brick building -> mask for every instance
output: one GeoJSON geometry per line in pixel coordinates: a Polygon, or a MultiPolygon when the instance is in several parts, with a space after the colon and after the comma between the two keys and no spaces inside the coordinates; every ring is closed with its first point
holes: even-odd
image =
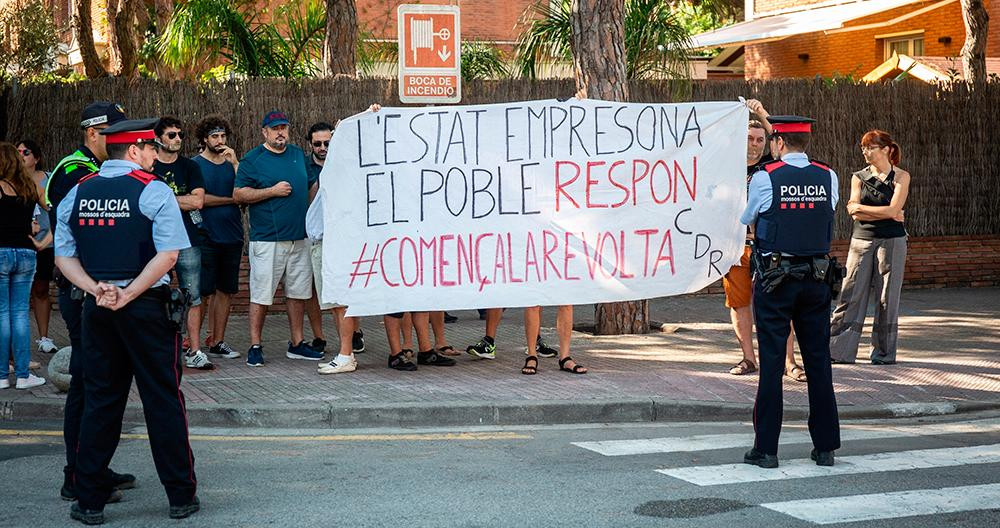
{"type": "MultiPolygon", "coordinates": [[[[966,39],[959,0],[746,0],[746,21],[693,37],[697,48],[724,48],[720,56],[728,57],[729,63],[742,64],[745,78],[752,79],[848,75],[858,80],[897,54],[918,57],[957,57],[966,39]]],[[[987,57],[1000,57],[1000,32],[994,27],[988,36],[987,57]]],[[[1000,0],[986,3],[992,21],[1000,20],[1000,0]]],[[[726,60],[715,60],[716,72],[733,73],[733,68],[726,69],[726,60]]]]}

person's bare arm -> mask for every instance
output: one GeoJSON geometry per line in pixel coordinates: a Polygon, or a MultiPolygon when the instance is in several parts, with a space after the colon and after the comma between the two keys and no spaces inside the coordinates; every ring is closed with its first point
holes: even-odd
{"type": "Polygon", "coordinates": [[[117,296],[113,304],[107,307],[113,310],[117,310],[123,307],[146,291],[156,282],[173,268],[176,263],[179,250],[157,252],[153,259],[149,261],[143,270],[127,287],[118,289],[117,296]]]}
{"type": "Polygon", "coordinates": [[[206,193],[204,196],[204,207],[213,207],[227,205],[231,205],[236,203],[232,197],[226,197],[218,196],[206,193]]]}
{"type": "Polygon", "coordinates": [[[69,257],[55,256],[55,263],[63,276],[79,288],[84,291],[94,296],[98,296],[98,282],[89,276],[83,268],[78,257],[69,257]]]}
{"type": "Polygon", "coordinates": [[[746,104],[749,110],[755,114],[764,127],[766,135],[771,135],[773,128],[767,119],[770,115],[759,100],[754,99],[746,100],[746,104]]]}
{"type": "Polygon", "coordinates": [[[894,182],[894,194],[888,206],[859,206],[858,213],[871,217],[872,220],[890,219],[894,218],[898,220],[904,209],[905,203],[908,196],[908,190],[910,179],[909,174],[905,171],[899,170],[896,175],[894,182]]]}
{"type": "Polygon", "coordinates": [[[27,237],[32,241],[36,251],[40,251],[53,242],[53,238],[52,231],[50,230],[46,234],[41,240],[37,240],[32,236],[27,237]]]}
{"type": "Polygon", "coordinates": [[[234,188],[233,194],[233,198],[236,204],[247,205],[257,203],[275,197],[282,197],[290,195],[292,190],[291,186],[288,182],[282,181],[273,186],[262,189],[257,189],[245,187],[234,188]]]}
{"type": "Polygon", "coordinates": [[[195,188],[189,195],[176,196],[179,207],[182,211],[200,210],[204,205],[204,198],[205,192],[203,188],[195,188]]]}

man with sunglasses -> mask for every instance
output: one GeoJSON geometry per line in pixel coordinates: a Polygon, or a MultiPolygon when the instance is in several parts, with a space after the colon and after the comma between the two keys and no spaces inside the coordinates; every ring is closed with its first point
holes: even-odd
{"type": "MultiPolygon", "coordinates": [[[[82,112],[80,126],[82,133],[82,142],[76,151],[62,159],[52,171],[46,187],[46,200],[49,205],[50,226],[54,237],[59,236],[57,225],[57,207],[81,179],[97,172],[101,163],[108,158],[105,137],[101,132],[110,126],[126,120],[124,109],[118,103],[99,101],[87,105],[82,112]]],[[[76,500],[75,475],[78,442],[85,400],[85,379],[81,337],[83,294],[57,270],[55,278],[59,291],[58,300],[59,310],[67,328],[73,353],[70,358],[69,372],[71,377],[64,410],[64,437],[67,464],[64,468],[64,481],[60,493],[61,498],[68,501],[76,500]]],[[[119,474],[105,468],[109,478],[113,480],[117,489],[127,489],[135,486],[135,476],[128,474],[119,474]]],[[[120,494],[108,500],[120,499],[120,494]]]]}
{"type": "Polygon", "coordinates": [[[215,368],[201,348],[200,332],[202,321],[202,302],[200,293],[201,249],[201,229],[202,221],[201,210],[204,205],[205,186],[200,166],[192,160],[180,155],[185,135],[180,120],[171,116],[164,116],[157,122],[154,132],[160,145],[152,172],[166,183],[175,194],[191,246],[180,251],[175,269],[180,287],[190,294],[190,308],[186,322],[187,344],[185,352],[185,366],[189,368],[208,370],[215,368]]]}

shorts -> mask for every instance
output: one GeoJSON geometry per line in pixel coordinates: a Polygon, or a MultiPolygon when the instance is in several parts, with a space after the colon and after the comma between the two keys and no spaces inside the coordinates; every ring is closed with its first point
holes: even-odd
{"type": "Polygon", "coordinates": [[[193,246],[179,251],[178,257],[175,266],[175,270],[179,287],[187,291],[191,297],[190,306],[197,306],[201,304],[201,282],[200,278],[202,265],[201,248],[197,246],[193,246]]]}
{"type": "Polygon", "coordinates": [[[322,251],[323,251],[322,240],[312,242],[311,251],[311,260],[313,276],[313,280],[319,306],[323,310],[327,310],[335,308],[345,307],[345,305],[334,303],[324,303],[322,300],[322,251]]]}
{"type": "Polygon", "coordinates": [[[239,288],[239,278],[243,249],[243,243],[218,243],[207,241],[200,247],[202,266],[200,282],[200,292],[202,297],[213,295],[217,291],[231,295],[237,293],[239,288]]]}
{"type": "Polygon", "coordinates": [[[271,305],[279,282],[283,284],[285,296],[290,299],[307,300],[312,297],[313,279],[309,242],[304,239],[293,241],[250,241],[249,246],[250,278],[250,303],[262,305],[271,305]]]}
{"type": "Polygon", "coordinates": [[[50,247],[41,250],[36,253],[36,271],[34,277],[34,281],[49,282],[53,280],[55,267],[54,260],[54,247],[50,247]]]}
{"type": "Polygon", "coordinates": [[[731,267],[729,271],[723,278],[723,285],[726,299],[725,304],[727,307],[735,309],[750,306],[752,295],[752,282],[750,270],[750,264],[751,246],[746,246],[738,266],[731,267]]]}

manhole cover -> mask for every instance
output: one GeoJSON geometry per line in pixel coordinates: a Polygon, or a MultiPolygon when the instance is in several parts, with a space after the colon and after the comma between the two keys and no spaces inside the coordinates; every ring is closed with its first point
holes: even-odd
{"type": "Polygon", "coordinates": [[[637,506],[634,511],[638,515],[662,518],[692,518],[733,511],[749,507],[751,505],[738,501],[719,498],[694,498],[666,501],[651,501],[637,506]]]}

